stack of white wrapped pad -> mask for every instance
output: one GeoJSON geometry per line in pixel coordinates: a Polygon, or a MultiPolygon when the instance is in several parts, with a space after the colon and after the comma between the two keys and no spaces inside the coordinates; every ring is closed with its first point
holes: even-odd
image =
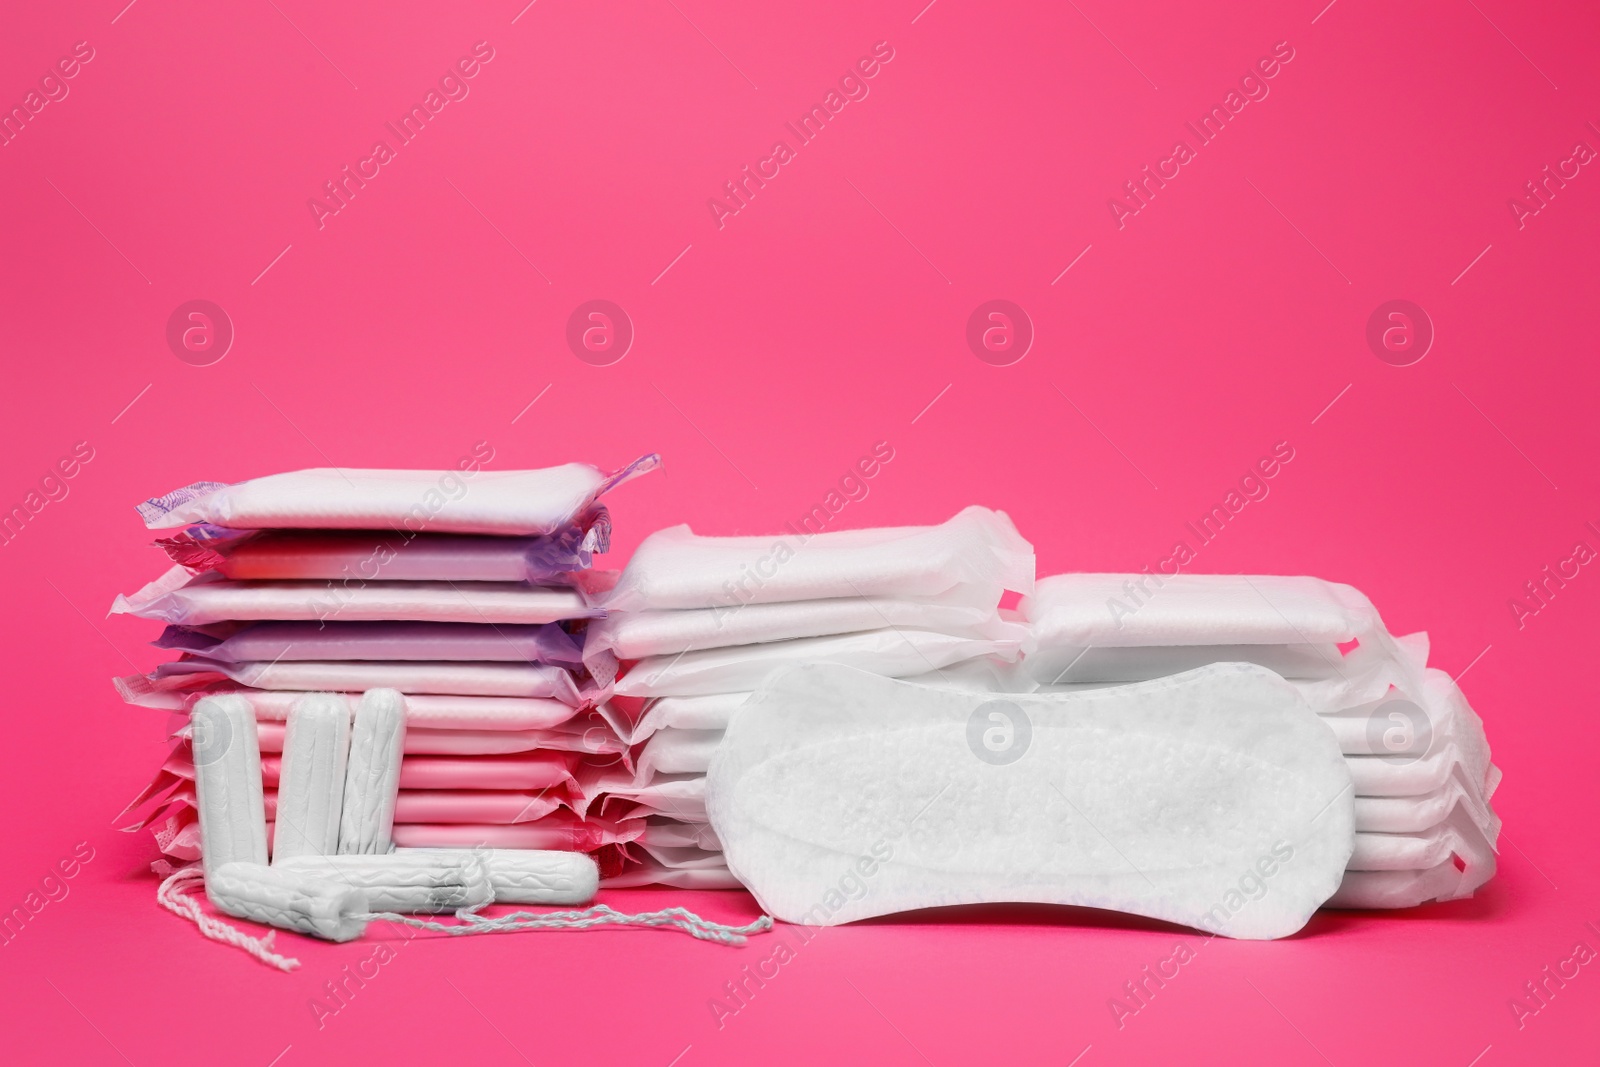
{"type": "Polygon", "coordinates": [[[652,861],[630,873],[633,880],[700,888],[735,887],[705,808],[706,771],[730,718],[767,675],[786,665],[819,662],[848,665],[876,675],[961,684],[966,679],[994,679],[998,668],[1019,658],[1027,628],[1002,618],[998,607],[1005,590],[1025,593],[1033,587],[1034,553],[1004,514],[972,506],[939,526],[737,537],[696,536],[685,526],[659,531],[642,542],[604,603],[606,618],[591,624],[585,656],[614,656],[624,664],[606,712],[620,735],[637,748],[634,770],[612,767],[581,781],[581,790],[603,812],[620,803],[652,815],[638,843],[652,861]]]}
{"type": "MultiPolygon", "coordinates": [[[[616,666],[606,656],[583,657],[584,627],[604,613],[592,603],[602,575],[589,570],[594,552],[605,551],[610,526],[599,495],[659,462],[651,455],[610,474],[582,464],[532,471],[487,471],[470,462],[457,471],[309,470],[228,485],[201,483],[140,505],[140,512],[176,565],[145,589],[117,599],[112,610],[168,623],[157,645],[182,653],[151,673],[116,680],[128,702],[183,713],[205,696],[235,694],[247,701],[256,718],[266,818],[273,823],[288,789],[284,723],[304,692],[333,692],[352,715],[362,692],[383,687],[405,694],[408,718],[392,835],[397,846],[568,850],[592,853],[607,872],[624,866],[622,844],[642,832],[643,820],[584,818],[575,783],[585,762],[626,759],[627,749],[593,710],[606,697],[616,666]]],[[[186,724],[160,775],[136,802],[167,857],[190,862],[200,854],[192,746],[186,724]]]]}
{"type": "Polygon", "coordinates": [[[1040,692],[1071,692],[1149,680],[1221,662],[1258,663],[1289,681],[1336,737],[1353,780],[1355,841],[1346,876],[1327,906],[1359,908],[1402,907],[1469,896],[1494,874],[1499,821],[1488,804],[1501,775],[1490,759],[1482,724],[1448,674],[1428,666],[1428,635],[1391,636],[1370,601],[1354,588],[1305,577],[1212,575],[1068,574],[1043,579],[1023,607],[1033,631],[1023,675],[1040,692]]]}

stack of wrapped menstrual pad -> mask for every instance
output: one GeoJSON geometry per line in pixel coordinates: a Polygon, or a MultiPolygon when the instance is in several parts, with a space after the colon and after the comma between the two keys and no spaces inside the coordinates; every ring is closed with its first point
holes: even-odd
{"type": "MultiPolygon", "coordinates": [[[[396,846],[567,850],[593,853],[606,874],[624,867],[623,844],[642,833],[644,819],[585,817],[576,782],[586,761],[628,761],[627,749],[595,712],[616,670],[607,656],[582,657],[585,626],[603,613],[592,601],[604,577],[590,570],[593,554],[606,549],[611,525],[599,495],[659,463],[649,455],[610,475],[580,463],[536,471],[488,471],[469,461],[456,471],[309,470],[227,485],[203,482],[139,506],[148,527],[170,532],[158,541],[176,565],[136,594],[118,597],[112,610],[168,623],[156,645],[181,653],[149,674],[117,679],[117,688],[130,703],[184,714],[203,696],[236,693],[247,699],[256,716],[268,823],[276,815],[286,719],[306,692],[338,693],[354,709],[363,691],[382,687],[405,693],[407,723],[392,836],[396,846]]],[[[157,777],[132,806],[169,858],[192,862],[199,853],[193,748],[185,714],[174,749],[157,777]]]]}
{"type": "Polygon", "coordinates": [[[1323,722],[1335,732],[1350,772],[1355,796],[1355,847],[1342,884],[1325,907],[1390,908],[1467,897],[1493,875],[1500,822],[1488,803],[1499,781],[1480,721],[1448,674],[1428,666],[1428,635],[1390,636],[1370,600],[1351,587],[1304,577],[1215,575],[1067,574],[1043,579],[1022,606],[1033,631],[1021,691],[1073,691],[1157,678],[1223,661],[1263,665],[1292,683],[1323,722]]]}
{"type": "Polygon", "coordinates": [[[1021,654],[1027,628],[1003,618],[998,607],[1005,591],[1028,592],[1033,584],[1034,553],[1004,514],[971,506],[940,526],[809,533],[795,530],[772,537],[703,537],[683,526],[659,531],[642,542],[604,603],[608,616],[590,626],[586,657],[615,657],[625,664],[605,712],[619,735],[636,747],[636,768],[613,767],[580,775],[580,790],[604,811],[618,801],[652,813],[638,845],[651,860],[629,874],[633,879],[691,887],[736,887],[705,813],[706,770],[731,715],[774,668],[805,662],[841,663],[883,676],[990,689],[1021,654]]]}
{"type": "MultiPolygon", "coordinates": [[[[1287,679],[1338,741],[1354,792],[1354,849],[1331,907],[1401,907],[1468,896],[1493,875],[1499,822],[1488,803],[1498,781],[1480,722],[1450,677],[1429,666],[1426,635],[1391,636],[1370,602],[1354,589],[1305,577],[1066,574],[1034,582],[1034,552],[1004,514],[972,506],[939,526],[710,538],[678,526],[646,537],[620,576],[588,570],[610,531],[599,494],[657,463],[652,455],[610,475],[582,465],[528,472],[307,471],[228,486],[203,482],[140,508],[178,567],[112,609],[168,622],[159,644],[183,654],[149,675],[117,680],[130,703],[182,712],[204,695],[241,693],[255,710],[269,822],[273,814],[286,715],[305,691],[343,693],[353,708],[362,691],[385,686],[405,694],[407,724],[392,838],[396,846],[582,850],[598,860],[604,886],[738,887],[706,810],[706,775],[732,716],[775,670],[800,663],[830,663],[937,687],[998,694],[1072,692],[1146,681],[1221,663],[1255,663],[1287,679]],[[1023,595],[1018,613],[999,608],[1007,591],[1023,595]]],[[[190,862],[200,851],[187,726],[164,769],[136,803],[167,856],[190,862]]]]}

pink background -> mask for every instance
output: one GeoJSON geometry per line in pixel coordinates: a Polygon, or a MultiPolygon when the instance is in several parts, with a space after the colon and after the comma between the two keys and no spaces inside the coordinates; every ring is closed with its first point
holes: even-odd
{"type": "MultiPolygon", "coordinates": [[[[1587,566],[1521,627],[1509,601],[1581,541],[1600,549],[1594,353],[1600,175],[1587,165],[1521,226],[1507,202],[1582,141],[1600,150],[1600,19],[1589,4],[1294,2],[980,5],[956,0],[814,4],[501,2],[344,8],[287,0],[227,5],[106,2],[13,6],[0,42],[0,105],[15,106],[81,40],[95,55],[0,153],[5,253],[0,505],[9,510],[80,440],[95,456],[0,552],[9,689],[0,779],[0,907],[16,906],[81,841],[96,856],[0,955],[7,1060],[139,1063],[433,1061],[666,1064],[1007,1062],[1542,1063],[1593,1059],[1600,979],[1586,968],[1520,1030],[1507,1002],[1581,941],[1600,948],[1592,684],[1600,579],[1587,566]],[[408,946],[320,1030],[307,1001],[374,945],[326,946],[283,934],[304,968],[286,977],[207,941],[154,905],[150,839],[111,822],[163,755],[164,715],[122,707],[107,679],[157,662],[154,625],[103,614],[162,567],[131,505],[177,485],[319,465],[448,467],[483,439],[504,468],[664,454],[665,469],[616,493],[617,561],[650,529],[685,521],[708,533],[768,532],[808,511],[879,440],[896,455],[837,525],[938,522],[970,502],[1006,509],[1037,546],[1041,572],[1153,566],[1256,460],[1287,440],[1296,457],[1194,563],[1194,571],[1308,573],[1357,585],[1397,631],[1430,630],[1436,665],[1462,672],[1504,773],[1501,873],[1475,900],[1393,914],[1325,914],[1280,944],[1213,942],[1158,924],[1043,909],[925,917],[824,931],[720,1030],[707,1003],[773,942],[733,951],[664,933],[547,934],[408,946]],[[879,40],[894,50],[868,88],[720,230],[706,202],[777,139],[879,40]],[[480,40],[495,50],[469,86],[320,230],[307,203],[480,40]],[[1107,203],[1282,40],[1294,51],[1268,88],[1119,230],[1107,203]],[[600,297],[626,308],[638,336],[621,363],[588,366],[563,341],[572,309],[600,297]],[[1437,337],[1421,363],[1391,367],[1367,348],[1368,315],[1396,297],[1425,308],[1437,337]],[[964,342],[972,309],[996,297],[1023,307],[1037,339],[1015,366],[988,366],[964,342]],[[167,348],[167,317],[192,298],[217,302],[238,334],[224,360],[197,368],[167,348]],[[1106,1001],[1182,940],[1198,957],[1119,1031],[1106,1001]]],[[[755,915],[744,894],[628,891],[605,896],[624,909],[684,903],[716,919],[755,915]]]]}

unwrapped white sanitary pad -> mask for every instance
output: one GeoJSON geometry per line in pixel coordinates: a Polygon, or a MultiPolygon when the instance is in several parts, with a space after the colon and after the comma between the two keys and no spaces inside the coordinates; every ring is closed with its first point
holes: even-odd
{"type": "Polygon", "coordinates": [[[707,807],[730,869],[776,917],[824,926],[939,904],[1029,901],[1093,906],[1165,919],[1233,937],[1267,938],[1291,935],[1338,888],[1354,846],[1351,778],[1335,742],[1290,684],[1258,667],[1227,663],[1156,681],[1086,693],[1000,697],[913,685],[834,665],[811,664],[773,674],[734,718],[707,776],[707,807]]]}

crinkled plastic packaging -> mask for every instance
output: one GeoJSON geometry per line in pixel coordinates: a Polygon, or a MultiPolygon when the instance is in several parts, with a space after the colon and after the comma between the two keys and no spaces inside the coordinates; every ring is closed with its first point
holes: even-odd
{"type": "Polygon", "coordinates": [[[780,666],[804,662],[842,663],[892,677],[930,672],[980,655],[1014,659],[1020,654],[1021,640],[971,638],[918,630],[884,629],[857,633],[690,652],[676,656],[659,656],[642,660],[615,682],[614,691],[619,696],[690,696],[753,690],[769,672],[780,666]]]}
{"type": "Polygon", "coordinates": [[[468,583],[385,581],[230,581],[210,572],[196,577],[179,565],[132,595],[118,595],[110,611],[190,627],[231,621],[312,620],[319,622],[401,621],[539,624],[604,615],[603,610],[589,605],[582,593],[571,587],[549,587],[503,582],[468,583]]]}
{"type": "Polygon", "coordinates": [[[573,524],[598,497],[619,483],[658,466],[660,457],[648,455],[611,474],[579,462],[540,470],[494,471],[479,468],[450,471],[322,468],[271,475],[231,485],[214,482],[196,483],[138,505],[141,516],[150,529],[169,529],[199,523],[234,529],[390,529],[420,532],[510,535],[549,535],[573,524]]]}
{"type": "Polygon", "coordinates": [[[825,598],[863,597],[930,598],[985,607],[997,605],[1003,590],[1030,593],[1034,575],[1034,552],[1003,513],[971,506],[940,526],[883,528],[816,533],[793,529],[772,536],[712,537],[694,535],[685,525],[655,532],[639,545],[605,605],[619,611],[709,608],[825,598]]]}
{"type": "Polygon", "coordinates": [[[579,641],[557,624],[499,624],[419,622],[351,622],[263,621],[237,626],[222,624],[200,630],[169,626],[154,644],[229,663],[315,660],[328,661],[484,661],[545,664],[582,669],[582,651],[579,641]]]}

